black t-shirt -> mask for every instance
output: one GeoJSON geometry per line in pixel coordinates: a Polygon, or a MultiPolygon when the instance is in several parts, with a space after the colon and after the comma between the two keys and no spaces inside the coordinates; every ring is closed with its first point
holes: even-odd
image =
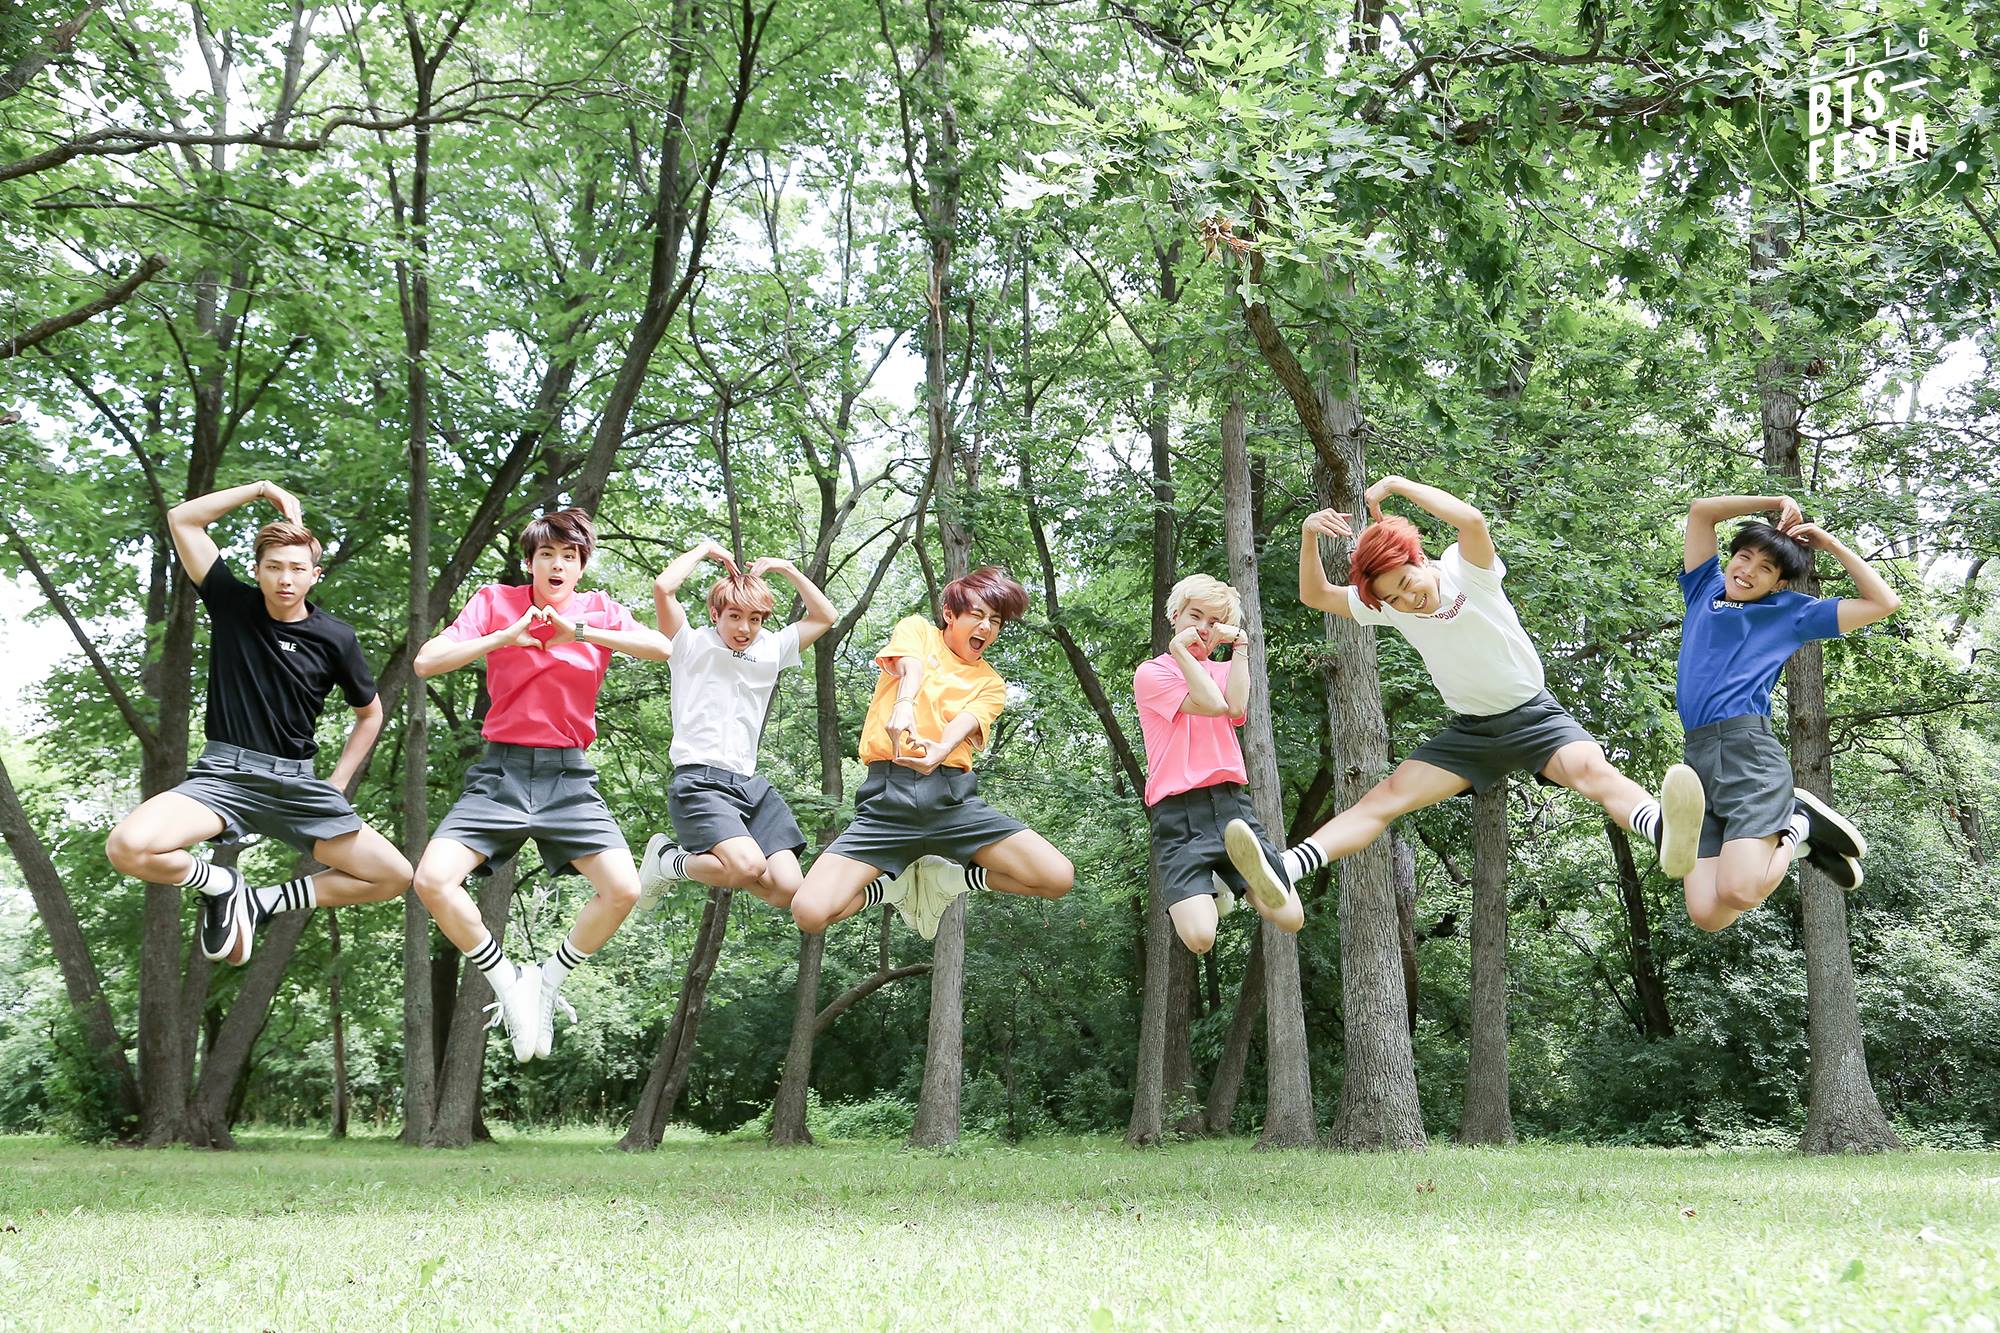
{"type": "Polygon", "coordinates": [[[219,557],[196,590],[209,611],[211,638],[205,733],[209,739],[280,757],[306,759],[316,756],[315,728],[329,690],[337,683],[350,706],[363,707],[377,696],[376,686],[351,626],[307,603],[308,614],[302,621],[277,621],[268,614],[259,586],[241,582],[219,557]]]}

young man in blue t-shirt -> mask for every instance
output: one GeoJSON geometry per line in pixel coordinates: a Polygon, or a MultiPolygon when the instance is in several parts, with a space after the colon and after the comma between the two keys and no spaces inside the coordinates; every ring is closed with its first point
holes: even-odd
{"type": "Polygon", "coordinates": [[[1683,880],[1687,911],[1699,928],[1718,931],[1768,898],[1800,852],[1845,890],[1859,886],[1865,841],[1847,820],[1793,783],[1790,761],[1771,728],[1771,696],[1780,668],[1801,645],[1865,627],[1894,613],[1901,600],[1880,575],[1838,539],[1805,521],[1795,501],[1786,497],[1723,496],[1696,500],[1689,511],[1680,584],[1686,607],[1675,697],[1686,735],[1686,762],[1700,775],[1708,800],[1695,870],[1683,880]],[[1859,598],[1814,598],[1789,587],[1810,574],[1816,550],[1829,551],[1854,580],[1859,598]],[[1715,531],[1719,522],[1767,511],[1777,514],[1777,523],[1746,522],[1731,542],[1727,562],[1719,559],[1715,531]]]}

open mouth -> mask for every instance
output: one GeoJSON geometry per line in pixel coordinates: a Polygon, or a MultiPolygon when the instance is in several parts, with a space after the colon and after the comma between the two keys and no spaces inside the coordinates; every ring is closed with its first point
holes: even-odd
{"type": "Polygon", "coordinates": [[[969,639],[969,644],[975,653],[982,653],[989,641],[986,637],[975,633],[969,639]]]}

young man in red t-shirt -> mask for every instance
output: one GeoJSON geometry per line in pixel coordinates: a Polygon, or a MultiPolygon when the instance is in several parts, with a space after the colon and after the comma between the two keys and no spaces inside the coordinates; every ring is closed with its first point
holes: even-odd
{"type": "Polygon", "coordinates": [[[491,704],[483,726],[487,752],[468,770],[463,794],[434,832],[415,873],[414,887],[444,934],[478,966],[492,986],[518,1061],[549,1054],[558,989],[569,972],[608,941],[637,902],[641,887],[627,841],[597,790],[595,772],[583,754],[596,735],[595,704],[613,652],[664,662],[672,651],[663,634],[639,626],[626,609],[602,592],[576,589],[596,544],[590,518],[574,507],[534,519],[520,537],[533,579],[529,586],[484,585],[453,623],[423,646],[414,663],[415,674],[426,679],[484,660],[491,704]],[[532,837],[552,874],[581,873],[595,890],[562,945],[539,969],[515,965],[491,938],[463,881],[509,859],[532,837]]]}

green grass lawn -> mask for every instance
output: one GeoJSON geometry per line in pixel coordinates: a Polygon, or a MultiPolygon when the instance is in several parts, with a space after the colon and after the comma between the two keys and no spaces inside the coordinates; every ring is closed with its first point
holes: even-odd
{"type": "Polygon", "coordinates": [[[744,1142],[673,1141],[651,1156],[621,1155],[600,1135],[536,1135],[451,1154],[403,1150],[392,1142],[247,1135],[241,1152],[94,1150],[43,1139],[0,1139],[0,1326],[438,1327],[1225,1328],[1247,1325],[1480,1328],[1536,1326],[1993,1328],[2000,1317],[2000,1154],[1928,1153],[1855,1160],[1804,1159],[1779,1153],[1535,1147],[1363,1158],[1320,1152],[1258,1154],[1242,1141],[1135,1153],[1110,1140],[1069,1139],[924,1155],[877,1144],[779,1152],[744,1142]]]}

